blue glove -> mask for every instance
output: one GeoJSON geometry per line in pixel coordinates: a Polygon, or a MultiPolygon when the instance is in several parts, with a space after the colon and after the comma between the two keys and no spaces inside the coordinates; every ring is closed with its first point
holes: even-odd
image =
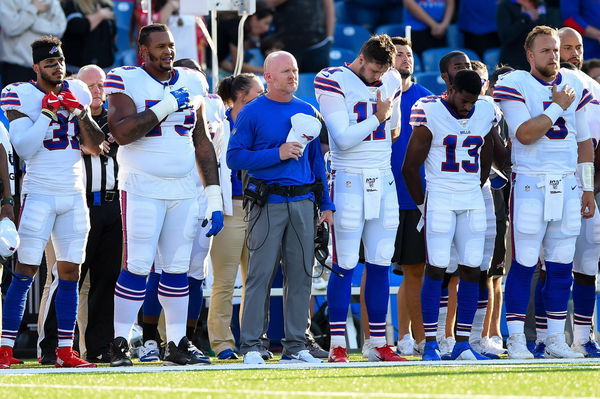
{"type": "Polygon", "coordinates": [[[178,110],[184,109],[190,107],[190,98],[188,90],[185,88],[180,88],[180,89],[173,91],[169,93],[176,99],[178,107],[178,110]]]}
{"type": "MultiPolygon", "coordinates": [[[[210,237],[216,235],[221,231],[224,226],[224,217],[223,212],[219,211],[213,211],[211,218],[211,226],[210,230],[206,233],[206,237],[210,237]]],[[[208,220],[206,218],[202,223],[202,227],[204,227],[208,224],[208,220]]]]}

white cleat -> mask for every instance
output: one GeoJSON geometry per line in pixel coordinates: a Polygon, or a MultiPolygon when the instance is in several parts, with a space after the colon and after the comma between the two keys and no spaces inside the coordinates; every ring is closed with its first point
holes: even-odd
{"type": "Polygon", "coordinates": [[[362,354],[363,358],[368,359],[370,354],[371,350],[375,348],[375,346],[371,343],[370,339],[366,339],[363,344],[362,349],[362,354]]]}
{"type": "Polygon", "coordinates": [[[441,355],[450,354],[451,354],[455,345],[456,341],[454,337],[450,336],[451,337],[444,337],[440,340],[438,342],[441,355]]]}
{"type": "Polygon", "coordinates": [[[398,353],[403,356],[411,356],[414,354],[415,350],[415,345],[416,345],[414,340],[411,336],[410,334],[406,334],[402,339],[398,341],[397,346],[397,353],[398,353]]]}
{"type": "Polygon", "coordinates": [[[507,345],[508,357],[512,359],[533,359],[534,357],[532,353],[527,349],[526,340],[525,334],[514,334],[510,336],[507,341],[507,345]]]}
{"type": "Polygon", "coordinates": [[[138,347],[138,354],[140,362],[152,362],[161,360],[160,357],[160,353],[158,345],[155,340],[147,340],[143,346],[138,347]]]}
{"type": "Polygon", "coordinates": [[[474,338],[476,339],[469,340],[469,344],[474,351],[479,353],[483,353],[487,352],[484,346],[483,345],[483,338],[474,338]]]}
{"type": "Polygon", "coordinates": [[[283,354],[280,360],[280,363],[323,363],[323,360],[314,357],[310,354],[309,350],[302,350],[295,354],[283,354]]]}
{"type": "Polygon", "coordinates": [[[547,336],[545,340],[545,358],[561,358],[570,359],[583,358],[584,354],[576,351],[567,345],[565,335],[563,334],[553,334],[547,336]]]}
{"type": "Polygon", "coordinates": [[[247,353],[246,353],[243,358],[243,363],[246,364],[256,365],[261,364],[265,364],[265,361],[261,355],[261,353],[257,351],[251,351],[247,353]]]}
{"type": "Polygon", "coordinates": [[[501,338],[497,336],[492,337],[482,337],[481,344],[484,349],[484,353],[489,353],[497,355],[501,355],[506,353],[506,349],[503,348],[503,343],[501,338]]]}

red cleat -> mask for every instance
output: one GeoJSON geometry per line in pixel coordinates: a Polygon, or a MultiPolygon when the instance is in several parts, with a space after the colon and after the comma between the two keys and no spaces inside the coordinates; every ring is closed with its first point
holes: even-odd
{"type": "Polygon", "coordinates": [[[57,347],[56,350],[57,359],[56,360],[55,367],[60,368],[64,367],[75,368],[93,367],[97,367],[97,365],[93,363],[90,363],[80,358],[79,357],[79,352],[75,351],[70,347],[57,347]]]}
{"type": "Polygon", "coordinates": [[[5,369],[5,368],[9,368],[10,365],[17,364],[23,364],[23,361],[14,357],[13,354],[13,348],[9,346],[4,346],[0,347],[0,368],[5,369]]]}
{"type": "Polygon", "coordinates": [[[330,350],[328,361],[329,362],[331,362],[348,363],[349,361],[346,348],[339,346],[330,350]]]}
{"type": "Polygon", "coordinates": [[[369,361],[404,361],[408,360],[399,355],[393,350],[391,345],[385,345],[381,347],[376,347],[371,349],[368,357],[369,361]]]}

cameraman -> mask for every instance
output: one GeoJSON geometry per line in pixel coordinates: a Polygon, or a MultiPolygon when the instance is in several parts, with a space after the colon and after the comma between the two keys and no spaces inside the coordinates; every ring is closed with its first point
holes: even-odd
{"type": "Polygon", "coordinates": [[[316,203],[322,212],[318,222],[332,223],[332,212],[334,208],[325,185],[326,177],[319,141],[311,138],[317,137],[324,126],[316,119],[317,113],[313,107],[293,96],[298,87],[298,68],[295,58],[287,52],[280,51],[269,54],[264,64],[267,93],[246,105],[239,114],[229,142],[227,162],[230,169],[247,170],[250,180],[244,194],[247,200],[249,261],[241,324],[241,350],[246,364],[264,364],[260,353],[265,313],[264,305],[273,271],[281,256],[284,276],[284,296],[285,338],[282,343],[284,347],[281,362],[322,362],[309,354],[305,341],[306,318],[310,300],[315,228],[316,203]],[[301,124],[295,123],[299,119],[303,119],[301,124]]]}

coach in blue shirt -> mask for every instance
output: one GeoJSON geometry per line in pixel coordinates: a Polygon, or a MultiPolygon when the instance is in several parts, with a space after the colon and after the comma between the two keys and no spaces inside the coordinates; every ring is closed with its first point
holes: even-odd
{"type": "Polygon", "coordinates": [[[274,269],[281,258],[284,277],[284,297],[285,337],[281,362],[299,363],[304,362],[313,363],[322,361],[312,357],[306,347],[305,332],[310,299],[315,229],[316,204],[321,212],[319,222],[326,221],[331,224],[334,206],[328,194],[324,164],[319,142],[316,138],[305,146],[296,141],[285,142],[292,127],[292,115],[301,114],[317,117],[317,111],[309,104],[293,96],[298,87],[298,69],[296,61],[290,53],[279,51],[269,55],[265,61],[264,76],[267,82],[267,94],[256,99],[245,106],[239,114],[229,142],[227,162],[230,169],[247,170],[250,178],[245,194],[246,198],[257,198],[248,202],[248,236],[249,260],[243,305],[240,341],[245,364],[260,364],[264,362],[260,354],[265,312],[265,303],[274,269]]]}

